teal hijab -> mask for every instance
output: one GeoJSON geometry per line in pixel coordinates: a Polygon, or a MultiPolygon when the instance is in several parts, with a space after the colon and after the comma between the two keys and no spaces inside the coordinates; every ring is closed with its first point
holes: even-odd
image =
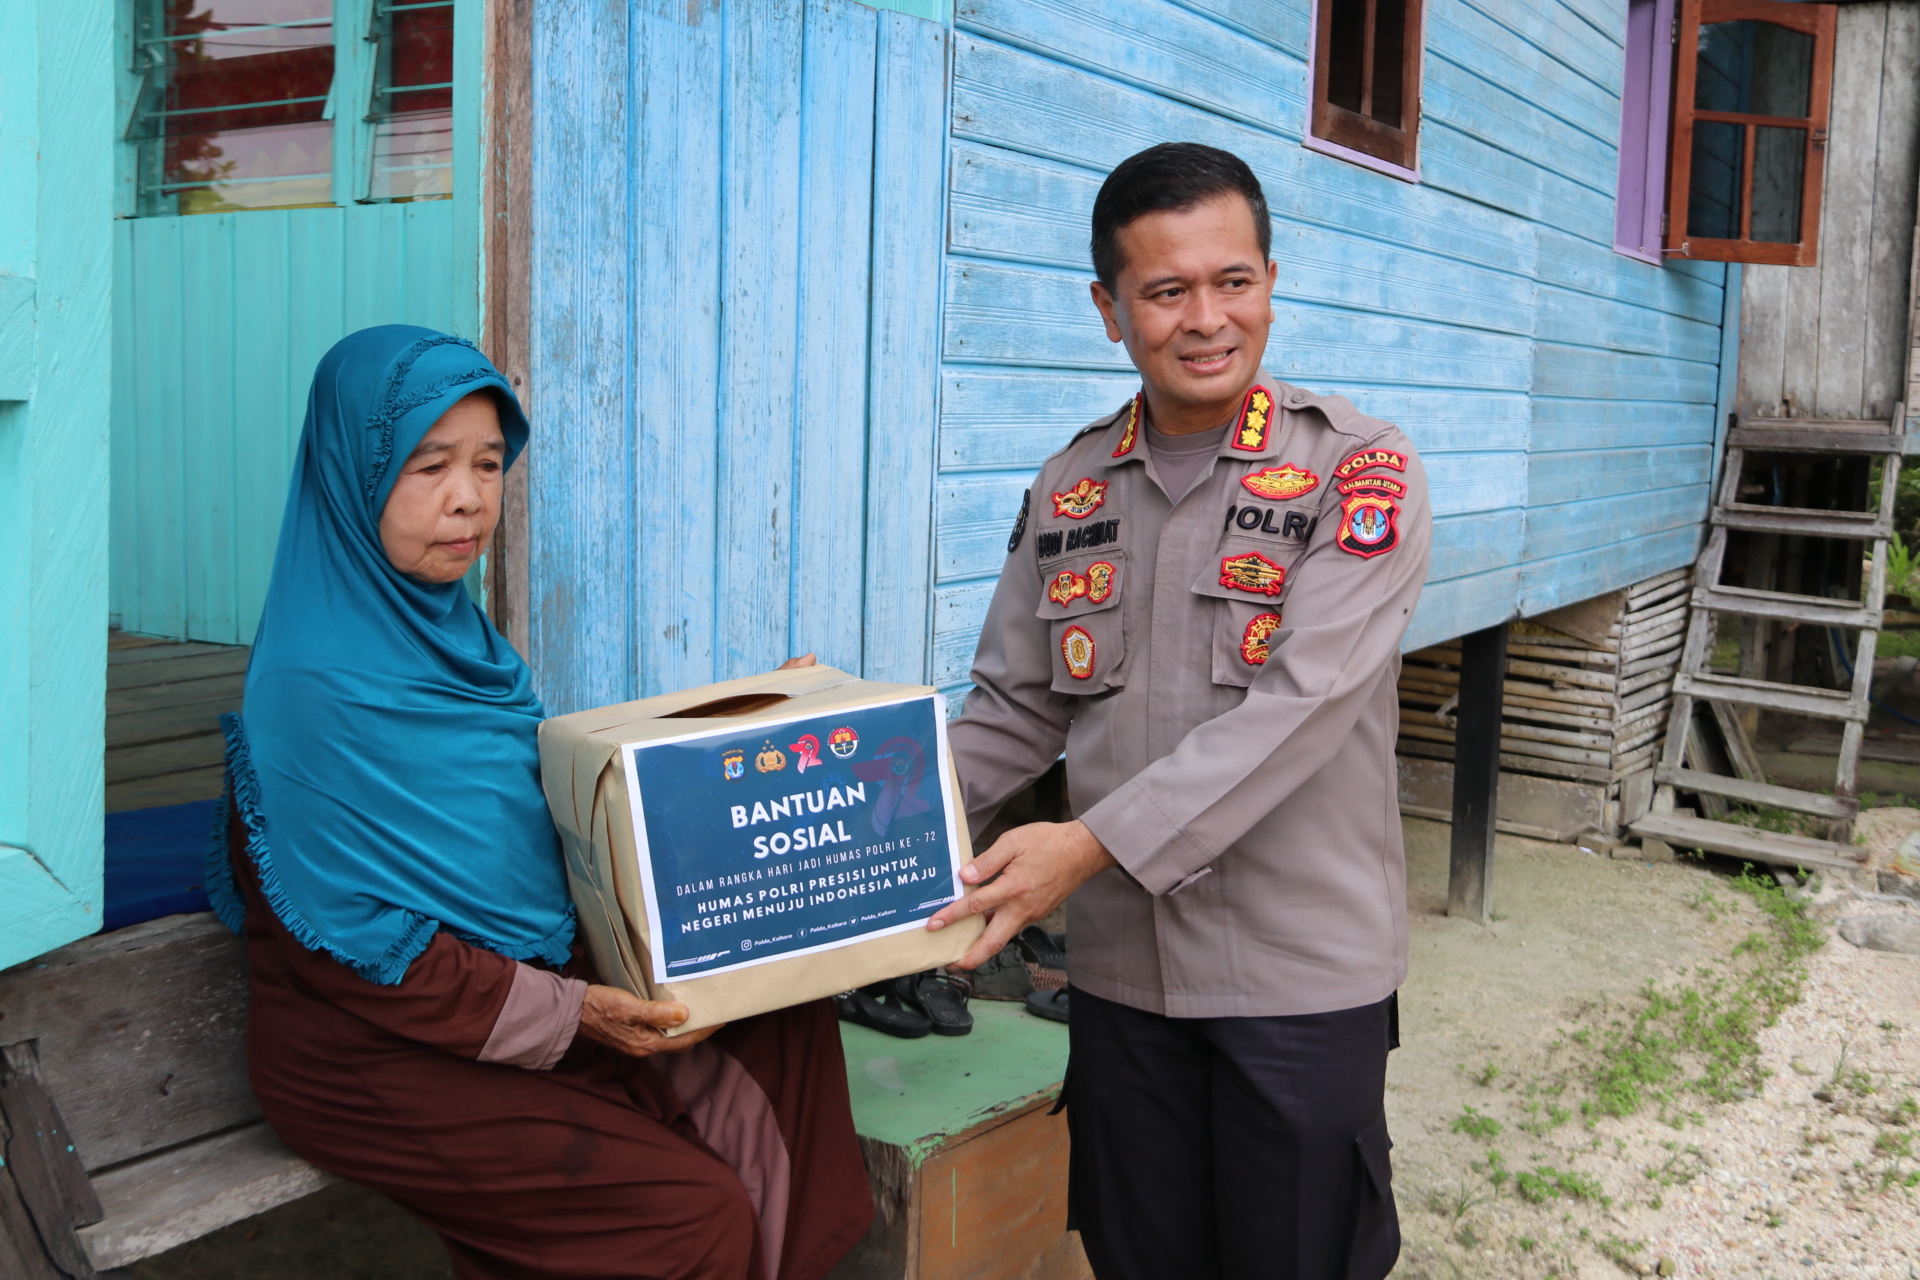
{"type": "MultiPolygon", "coordinates": [[[[224,716],[231,795],[246,832],[246,849],[272,911],[303,946],[332,955],[375,983],[397,983],[439,930],[514,959],[566,960],[575,928],[556,837],[540,785],[536,731],[544,714],[526,665],[458,582],[428,585],[395,570],[380,545],[378,522],[398,471],[432,425],[463,396],[490,390],[498,406],[510,466],[526,444],[529,426],[506,380],[471,343],[426,329],[394,325],[361,330],[333,346],[316,369],[266,601],[246,680],[244,716],[224,716]]],[[[228,861],[224,813],[208,866],[208,892],[223,922],[238,932],[244,913],[228,861]]]]}

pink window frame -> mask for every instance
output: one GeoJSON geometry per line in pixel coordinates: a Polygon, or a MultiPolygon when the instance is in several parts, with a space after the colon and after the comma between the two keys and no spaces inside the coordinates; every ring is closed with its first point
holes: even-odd
{"type": "Polygon", "coordinates": [[[1628,0],[1614,247],[1617,253],[1658,266],[1664,262],[1663,222],[1668,186],[1668,153],[1671,130],[1677,0],[1628,0]]]}

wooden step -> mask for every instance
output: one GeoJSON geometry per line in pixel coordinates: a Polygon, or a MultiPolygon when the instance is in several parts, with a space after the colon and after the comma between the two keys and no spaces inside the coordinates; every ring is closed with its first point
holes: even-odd
{"type": "Polygon", "coordinates": [[[1903,452],[1905,436],[1891,431],[1886,422],[1818,422],[1806,419],[1749,420],[1729,433],[1727,448],[1756,451],[1858,454],[1893,454],[1903,452]]]}
{"type": "Polygon", "coordinates": [[[1796,712],[1824,718],[1867,722],[1869,710],[1867,702],[1855,702],[1846,692],[1770,682],[1718,674],[1679,672],[1674,678],[1674,694],[1796,712]]]}
{"type": "Polygon", "coordinates": [[[1725,586],[1696,588],[1693,598],[1694,607],[1735,614],[1854,629],[1880,630],[1881,610],[1867,608],[1858,601],[1838,601],[1794,594],[1725,586]]]}
{"type": "Polygon", "coordinates": [[[1860,809],[1857,800],[1753,781],[1695,770],[1661,765],[1656,768],[1655,781],[1685,790],[1835,819],[1853,819],[1860,809]]]}
{"type": "Polygon", "coordinates": [[[1766,508],[1745,503],[1715,509],[1711,516],[1712,522],[1732,529],[1793,535],[1866,540],[1883,539],[1891,535],[1890,522],[1883,522],[1877,512],[1858,512],[1814,511],[1791,508],[1766,508]]]}
{"type": "Polygon", "coordinates": [[[1858,870],[1862,864],[1851,846],[1813,838],[1765,831],[1678,814],[1650,813],[1628,825],[1629,831],[1643,838],[1652,837],[1685,848],[1695,848],[1777,865],[1858,870]]]}

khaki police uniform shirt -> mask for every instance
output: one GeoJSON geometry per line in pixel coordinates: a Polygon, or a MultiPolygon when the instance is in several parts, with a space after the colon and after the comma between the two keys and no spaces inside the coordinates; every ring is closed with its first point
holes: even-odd
{"type": "Polygon", "coordinates": [[[1147,447],[1141,397],[1090,427],[1045,463],[1027,499],[978,644],[971,693],[949,734],[973,831],[1065,751],[1071,807],[1118,861],[1069,899],[1070,979],[1077,988],[1133,1007],[1177,1017],[1294,1015],[1350,1008],[1382,1000],[1400,985],[1406,970],[1405,876],[1395,772],[1399,648],[1427,569],[1432,525],[1424,469],[1405,437],[1393,424],[1361,415],[1346,399],[1299,390],[1262,373],[1222,442],[1210,471],[1174,504],[1161,488],[1147,447]]]}

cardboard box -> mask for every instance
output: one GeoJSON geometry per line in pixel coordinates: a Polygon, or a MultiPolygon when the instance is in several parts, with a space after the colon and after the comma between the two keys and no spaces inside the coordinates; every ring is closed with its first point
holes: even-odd
{"type": "Polygon", "coordinates": [[[832,668],[820,666],[770,673],[550,719],[539,728],[543,785],[558,828],[580,927],[602,980],[648,999],[680,1001],[691,1011],[680,1034],[958,960],[985,928],[979,917],[935,933],[925,930],[924,920],[961,893],[958,868],[972,856],[959,789],[947,749],[944,698],[930,687],[867,682],[832,668]]]}

